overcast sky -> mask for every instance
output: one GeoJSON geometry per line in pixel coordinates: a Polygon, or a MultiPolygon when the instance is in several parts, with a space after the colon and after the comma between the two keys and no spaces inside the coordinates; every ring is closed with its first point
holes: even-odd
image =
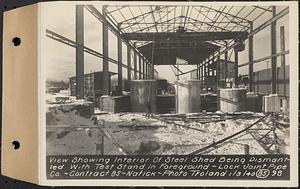
{"type": "MultiPolygon", "coordinates": [[[[56,80],[65,80],[75,75],[75,48],[66,45],[53,40],[43,35],[45,42],[43,49],[45,52],[46,67],[47,71],[46,75],[47,79],[56,80]]],[[[57,33],[75,41],[75,3],[73,2],[66,3],[66,2],[43,3],[42,12],[42,18],[46,28],[42,28],[42,30],[49,29],[57,33]]],[[[86,46],[98,52],[102,53],[102,41],[101,43],[102,34],[101,23],[91,15],[88,11],[84,11],[84,29],[85,33],[84,38],[85,47],[86,46]]],[[[254,60],[271,54],[270,27],[265,29],[254,36],[254,60]]],[[[85,73],[87,73],[102,70],[102,60],[89,54],[85,53],[85,73]]],[[[277,40],[277,52],[280,52],[280,35],[279,30],[280,26],[285,26],[286,50],[288,50],[289,42],[288,28],[289,20],[288,15],[277,21],[277,32],[276,36],[277,40]]],[[[175,80],[174,74],[169,66],[154,66],[159,73],[159,77],[167,79],[171,82],[175,80]]],[[[109,56],[117,61],[117,38],[109,31],[109,56]]],[[[239,65],[248,62],[248,41],[245,42],[246,47],[245,51],[239,53],[239,65]]],[[[259,63],[254,65],[254,71],[268,68],[267,67],[267,63],[259,63]]],[[[270,18],[271,14],[266,14],[265,18],[261,19],[260,23],[254,23],[254,28],[261,24],[266,20],[270,18]]],[[[126,64],[127,57],[126,46],[123,44],[123,62],[126,64]]],[[[187,71],[195,68],[195,66],[180,66],[180,70],[187,71]]],[[[239,73],[243,74],[247,74],[248,70],[248,66],[246,66],[239,69],[239,73]]],[[[117,73],[117,66],[113,64],[110,64],[109,70],[117,73]]],[[[95,7],[99,10],[102,9],[100,4],[94,3],[95,7]]],[[[126,70],[123,68],[123,77],[127,78],[126,70]]],[[[286,7],[277,7],[277,12],[286,7]]],[[[189,78],[190,74],[188,74],[180,78],[189,78]]],[[[287,57],[286,55],[287,64],[289,64],[288,54],[287,57]]],[[[280,65],[280,58],[278,58],[278,65],[280,65]]],[[[234,61],[234,55],[230,58],[234,61]]],[[[270,68],[270,63],[268,65],[270,68]]]]}

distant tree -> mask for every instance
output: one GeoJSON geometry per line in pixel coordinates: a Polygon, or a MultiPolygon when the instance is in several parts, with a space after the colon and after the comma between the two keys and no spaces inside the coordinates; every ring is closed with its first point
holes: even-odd
{"type": "Polygon", "coordinates": [[[46,86],[49,87],[56,87],[62,90],[65,90],[69,88],[69,83],[65,81],[61,80],[62,81],[48,80],[46,82],[46,86]]]}

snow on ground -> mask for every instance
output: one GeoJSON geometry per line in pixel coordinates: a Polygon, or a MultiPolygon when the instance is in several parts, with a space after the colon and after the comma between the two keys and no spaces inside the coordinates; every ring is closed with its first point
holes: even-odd
{"type": "MultiPolygon", "coordinates": [[[[90,119],[79,116],[80,112],[72,107],[87,103],[83,100],[78,100],[68,95],[67,90],[60,93],[46,95],[47,107],[47,154],[51,155],[88,154],[96,154],[96,144],[102,143],[100,130],[104,131],[108,137],[104,137],[104,155],[116,155],[121,154],[117,146],[121,146],[127,154],[135,155],[142,154],[162,155],[167,154],[171,154],[186,155],[220,140],[233,134],[243,129],[258,120],[264,114],[258,113],[244,112],[244,115],[256,115],[254,116],[246,116],[234,119],[230,118],[216,122],[202,123],[195,121],[184,122],[180,119],[171,123],[161,119],[158,115],[148,118],[142,113],[133,113],[129,112],[112,114],[95,109],[95,119],[90,119]],[[188,126],[189,128],[183,127],[178,125],[188,126]],[[56,103],[61,100],[64,102],[56,103]],[[94,123],[97,118],[98,122],[94,123]]],[[[248,132],[245,132],[227,141],[209,149],[203,152],[203,154],[245,154],[245,144],[249,145],[250,149],[250,154],[267,154],[267,151],[248,132]]],[[[281,153],[289,153],[289,127],[276,129],[276,133],[279,138],[279,147],[281,153]]],[[[268,128],[266,120],[256,125],[255,128],[268,128]]],[[[210,115],[217,119],[222,112],[216,112],[214,117],[213,113],[206,113],[205,116],[210,115]]],[[[203,114],[188,114],[187,117],[192,117],[203,116],[203,114]]],[[[273,139],[271,134],[266,140],[267,142],[273,139]]],[[[260,131],[261,136],[265,134],[264,131],[260,131]]]]}
{"type": "MultiPolygon", "coordinates": [[[[204,123],[190,122],[188,126],[198,130],[186,128],[152,118],[148,119],[141,113],[119,113],[115,114],[111,113],[96,112],[99,123],[99,127],[102,127],[104,131],[113,137],[114,141],[120,145],[125,150],[126,154],[136,155],[141,154],[149,154],[153,155],[158,154],[176,154],[185,155],[204,147],[235,133],[243,129],[255,121],[259,118],[245,119],[229,119],[220,122],[204,123]]],[[[47,142],[47,154],[96,154],[96,143],[100,141],[98,133],[98,129],[90,129],[92,135],[89,136],[85,128],[90,126],[94,126],[91,120],[83,118],[72,112],[65,113],[57,111],[57,114],[54,120],[59,120],[53,124],[64,125],[82,125],[82,130],[73,130],[66,135],[60,138],[58,136],[63,135],[63,129],[57,129],[51,132],[49,131],[47,142]]],[[[240,135],[204,152],[203,154],[245,154],[244,145],[247,144],[250,146],[250,154],[268,154],[254,138],[246,132],[240,135]]],[[[112,140],[108,138],[104,138],[104,155],[116,155],[121,154],[112,140]]],[[[178,124],[184,124],[184,121],[177,121],[178,124]]],[[[286,135],[286,133],[282,133],[278,136],[286,135]]]]}

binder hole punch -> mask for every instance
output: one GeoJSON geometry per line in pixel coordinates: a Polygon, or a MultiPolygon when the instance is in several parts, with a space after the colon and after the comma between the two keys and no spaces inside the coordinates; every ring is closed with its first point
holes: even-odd
{"type": "Polygon", "coordinates": [[[21,43],[21,39],[18,37],[14,37],[12,40],[12,41],[14,45],[15,46],[19,46],[21,43]]]}
{"type": "Polygon", "coordinates": [[[18,141],[13,141],[12,143],[13,149],[15,149],[16,150],[20,148],[20,142],[18,141]]]}

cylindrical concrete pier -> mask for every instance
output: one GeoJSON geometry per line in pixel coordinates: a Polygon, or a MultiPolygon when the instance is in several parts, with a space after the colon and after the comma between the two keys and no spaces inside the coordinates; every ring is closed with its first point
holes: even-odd
{"type": "Polygon", "coordinates": [[[220,111],[225,112],[223,113],[232,112],[245,111],[246,99],[246,89],[242,88],[232,88],[228,89],[220,89],[219,92],[218,100],[220,111]]]}
{"type": "Polygon", "coordinates": [[[197,80],[191,80],[187,81],[177,81],[178,89],[176,92],[177,95],[176,95],[178,102],[177,112],[180,113],[193,113],[200,112],[201,110],[200,96],[201,90],[201,81],[197,80]]]}
{"type": "Polygon", "coordinates": [[[133,80],[130,82],[130,86],[131,90],[130,89],[131,95],[130,93],[131,99],[131,108],[132,112],[146,112],[146,105],[148,101],[151,107],[151,112],[156,112],[156,92],[157,84],[156,80],[133,80]]]}

